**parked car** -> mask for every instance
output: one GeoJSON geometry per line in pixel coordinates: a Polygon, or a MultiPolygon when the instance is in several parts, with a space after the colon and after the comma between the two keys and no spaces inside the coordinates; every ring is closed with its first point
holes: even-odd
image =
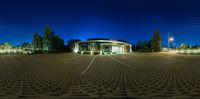
{"type": "Polygon", "coordinates": [[[25,54],[30,55],[34,53],[32,50],[28,49],[24,49],[23,51],[22,49],[22,54],[25,54]]]}

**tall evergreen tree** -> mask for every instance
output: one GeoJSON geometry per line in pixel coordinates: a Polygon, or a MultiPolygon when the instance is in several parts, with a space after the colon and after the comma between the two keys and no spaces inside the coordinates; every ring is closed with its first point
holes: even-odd
{"type": "Polygon", "coordinates": [[[150,42],[151,50],[155,52],[157,52],[161,51],[161,39],[159,31],[156,29],[154,32],[153,36],[150,42]]]}
{"type": "Polygon", "coordinates": [[[64,44],[64,40],[58,36],[53,32],[52,33],[52,39],[53,51],[62,50],[63,50],[65,45],[64,44]]]}
{"type": "Polygon", "coordinates": [[[43,51],[45,51],[49,52],[53,50],[53,36],[51,31],[48,25],[46,25],[44,29],[44,34],[42,42],[43,44],[43,51]]]}
{"type": "Polygon", "coordinates": [[[53,46],[54,50],[56,50],[61,49],[59,50],[63,49],[64,45],[64,40],[59,37],[60,36],[55,35],[53,38],[53,46]]]}
{"type": "Polygon", "coordinates": [[[40,52],[41,50],[42,52],[43,46],[42,40],[43,40],[42,36],[39,36],[38,48],[40,52]]]}
{"type": "Polygon", "coordinates": [[[38,47],[39,49],[39,44],[40,40],[39,35],[37,32],[35,32],[32,39],[32,49],[37,51],[38,49],[39,51],[38,47]]]}

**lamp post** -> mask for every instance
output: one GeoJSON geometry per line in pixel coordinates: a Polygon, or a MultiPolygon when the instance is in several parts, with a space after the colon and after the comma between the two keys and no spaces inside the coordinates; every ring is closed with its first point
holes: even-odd
{"type": "Polygon", "coordinates": [[[168,31],[168,52],[170,49],[170,43],[174,41],[174,38],[172,37],[170,37],[170,33],[168,31]]]}

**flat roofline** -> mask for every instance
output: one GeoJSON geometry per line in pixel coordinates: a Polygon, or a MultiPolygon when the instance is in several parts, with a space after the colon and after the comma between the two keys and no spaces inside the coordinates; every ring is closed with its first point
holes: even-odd
{"type": "Polygon", "coordinates": [[[93,43],[97,42],[102,43],[116,43],[120,44],[131,45],[128,43],[114,40],[88,40],[86,41],[82,41],[77,43],[93,43]]]}
{"type": "Polygon", "coordinates": [[[110,40],[112,39],[104,38],[88,38],[87,41],[94,40],[110,40]]]}

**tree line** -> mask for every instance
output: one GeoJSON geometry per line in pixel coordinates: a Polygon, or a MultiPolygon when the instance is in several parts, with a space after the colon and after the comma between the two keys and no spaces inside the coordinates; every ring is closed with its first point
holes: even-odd
{"type": "Polygon", "coordinates": [[[31,43],[27,42],[23,42],[22,44],[15,46],[11,45],[9,42],[1,43],[0,45],[0,49],[10,49],[15,47],[23,50],[27,49],[32,51],[36,53],[41,53],[58,52],[72,52],[74,47],[74,44],[77,42],[82,41],[78,39],[72,39],[68,40],[66,46],[64,40],[60,37],[54,32],[51,29],[48,25],[49,24],[45,25],[43,30],[43,34],[41,37],[38,32],[34,32],[32,37],[32,41],[31,43]]]}
{"type": "Polygon", "coordinates": [[[138,41],[136,45],[135,43],[132,47],[133,51],[148,52],[158,52],[162,50],[162,48],[161,44],[162,46],[161,41],[163,39],[161,39],[159,31],[156,29],[155,29],[152,37],[151,40],[147,41],[138,41]]]}
{"type": "Polygon", "coordinates": [[[195,50],[196,49],[200,49],[200,45],[196,45],[190,46],[189,44],[183,43],[181,45],[175,48],[175,49],[179,50],[183,50],[194,49],[195,50]]]}
{"type": "Polygon", "coordinates": [[[64,40],[57,35],[52,31],[48,25],[45,25],[43,32],[43,36],[40,36],[38,32],[35,32],[33,35],[32,40],[31,49],[36,52],[52,52],[64,50],[66,49],[66,47],[64,43],[64,40]]]}
{"type": "MultiPolygon", "coordinates": [[[[32,37],[32,41],[31,43],[25,42],[18,46],[15,47],[17,48],[26,49],[30,49],[35,52],[37,53],[50,52],[57,52],[59,51],[72,52],[76,42],[80,42],[82,40],[76,39],[71,39],[67,41],[67,45],[64,44],[64,40],[53,32],[48,25],[45,25],[44,30],[43,28],[43,33],[42,37],[38,32],[34,32],[33,36],[32,37]]],[[[152,38],[148,41],[139,41],[135,44],[132,45],[132,49],[133,51],[146,52],[158,52],[162,50],[162,43],[161,45],[162,40],[160,34],[160,33],[156,28],[153,33],[153,34],[152,38]]],[[[190,46],[190,45],[183,43],[181,45],[175,48],[175,49],[179,50],[186,49],[199,49],[199,45],[190,46]]],[[[0,48],[13,48],[13,47],[10,43],[6,42],[1,44],[0,43],[0,48]]],[[[121,41],[126,42],[128,41],[122,40],[118,40],[121,41]]]]}
{"type": "MultiPolygon", "coordinates": [[[[162,51],[162,45],[161,47],[162,43],[161,45],[162,40],[160,36],[160,34],[158,30],[156,29],[155,29],[152,37],[151,40],[147,41],[139,41],[135,44],[132,45],[132,49],[133,51],[146,52],[157,52],[162,51]]],[[[200,49],[200,45],[196,45],[190,46],[189,44],[183,43],[178,46],[173,49],[180,50],[196,49],[200,49]]]]}

